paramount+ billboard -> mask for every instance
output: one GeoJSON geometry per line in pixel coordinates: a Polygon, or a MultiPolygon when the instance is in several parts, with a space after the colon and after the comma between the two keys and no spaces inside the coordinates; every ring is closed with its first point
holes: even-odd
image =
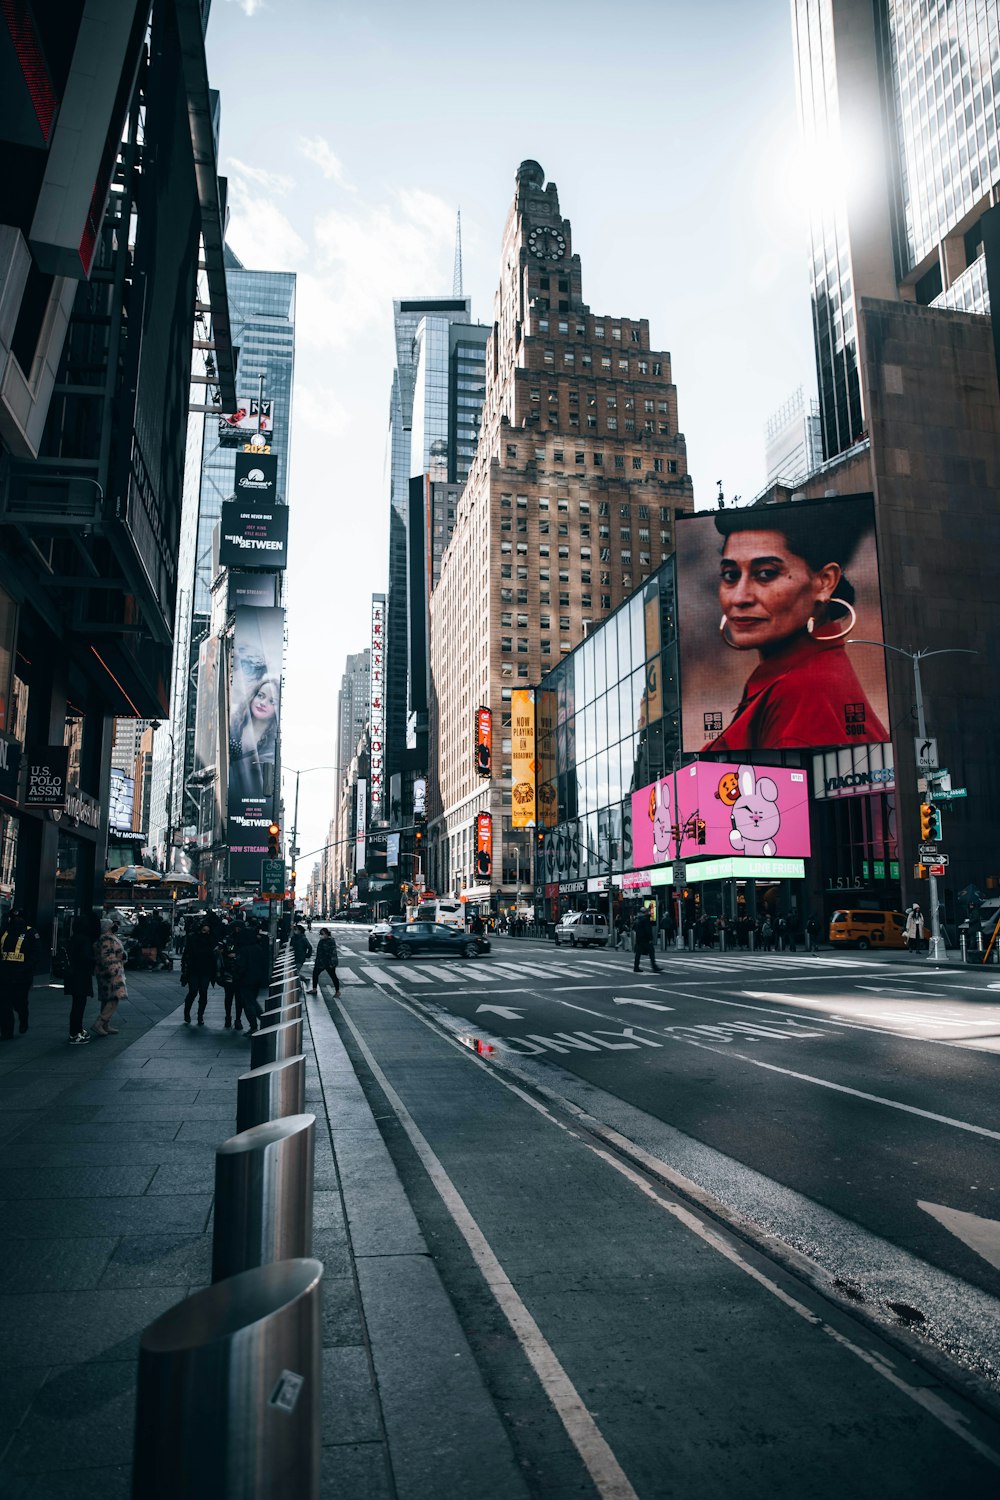
{"type": "Polygon", "coordinates": [[[284,569],[287,563],[288,508],[276,503],[277,459],[274,455],[238,453],[236,457],[236,499],[222,503],[219,560],[222,566],[230,568],[258,567],[276,571],[284,569]]]}
{"type": "Polygon", "coordinates": [[[717,751],[742,756],[755,750],[816,749],[882,743],[889,740],[884,652],[852,641],[881,642],[883,635],[880,588],[872,496],[859,495],[781,505],[714,511],[679,520],[676,541],[683,745],[686,752],[717,751]]]}

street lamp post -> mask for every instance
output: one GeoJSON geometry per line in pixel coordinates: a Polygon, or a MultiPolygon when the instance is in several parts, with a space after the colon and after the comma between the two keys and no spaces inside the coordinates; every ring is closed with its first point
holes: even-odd
{"type": "MultiPolygon", "coordinates": [[[[917,718],[917,733],[921,741],[926,741],[927,737],[920,667],[921,659],[943,654],[979,654],[975,651],[964,648],[943,648],[936,650],[921,649],[913,651],[883,642],[849,638],[848,645],[858,644],[878,647],[884,651],[891,651],[911,661],[913,672],[915,705],[917,718]]],[[[937,877],[928,871],[929,902],[931,910],[931,935],[928,959],[932,962],[946,961],[946,953],[942,936],[937,889],[937,877]]]]}
{"type": "Polygon", "coordinates": [[[322,770],[338,770],[337,766],[327,764],[308,768],[298,769],[286,765],[282,769],[295,775],[295,791],[293,820],[289,850],[290,854],[292,881],[291,885],[293,904],[295,896],[295,883],[294,879],[296,862],[299,851],[297,847],[297,825],[299,802],[299,785],[301,775],[322,770]]]}

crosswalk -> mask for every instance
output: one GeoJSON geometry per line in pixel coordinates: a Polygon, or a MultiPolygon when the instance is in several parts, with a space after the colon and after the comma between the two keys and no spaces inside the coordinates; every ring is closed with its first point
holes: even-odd
{"type": "MultiPolygon", "coordinates": [[[[632,973],[631,952],[614,952],[562,958],[484,956],[476,960],[453,963],[421,960],[406,962],[366,953],[346,953],[341,949],[339,972],[342,985],[349,987],[378,982],[400,982],[418,988],[460,987],[517,984],[530,988],[542,981],[552,983],[611,981],[632,973]]],[[[723,975],[741,981],[752,975],[791,976],[828,969],[869,972],[879,966],[875,961],[859,958],[763,953],[704,954],[671,952],[657,954],[661,972],[691,981],[699,977],[723,975]]]]}

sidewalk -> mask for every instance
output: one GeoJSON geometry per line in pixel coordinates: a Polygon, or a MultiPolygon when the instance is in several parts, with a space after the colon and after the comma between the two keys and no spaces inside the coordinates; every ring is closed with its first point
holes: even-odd
{"type": "MultiPolygon", "coordinates": [[[[0,1492],[8,1500],[122,1500],[129,1495],[138,1339],[146,1324],[209,1281],[215,1148],[235,1131],[236,1078],[250,1067],[245,1034],[222,1030],[222,990],[212,990],[205,1028],[183,1026],[178,975],[130,973],[119,1037],[68,1047],[68,999],[43,981],[32,991],[30,1032],[0,1046],[0,1254],[5,1273],[0,1296],[0,1492]]],[[[367,1500],[430,1500],[441,1495],[517,1498],[527,1493],[511,1449],[325,1003],[308,1001],[306,1107],[317,1115],[314,1254],[323,1262],[323,1492],[324,1497],[365,1496],[367,1500]]]]}

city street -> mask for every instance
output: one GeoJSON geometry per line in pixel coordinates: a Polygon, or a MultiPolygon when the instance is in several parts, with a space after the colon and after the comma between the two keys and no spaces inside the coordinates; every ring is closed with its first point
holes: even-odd
{"type": "Polygon", "coordinates": [[[958,1386],[996,1404],[1000,1366],[999,1102],[1000,994],[990,974],[862,955],[661,953],[661,974],[633,974],[631,952],[571,951],[537,940],[494,939],[492,954],[473,960],[400,960],[367,952],[367,929],[340,927],[342,1005],[327,997],[490,1386],[524,1444],[524,1464],[558,1464],[562,1448],[538,1415],[498,1311],[502,1309],[544,1384],[553,1357],[572,1386],[547,1390],[554,1408],[582,1399],[637,1494],[721,1493],[723,1468],[744,1463],[748,1493],[938,1494],[961,1483],[970,1495],[996,1493],[997,1433],[949,1390],[949,1355],[962,1362],[958,1386]]]}

